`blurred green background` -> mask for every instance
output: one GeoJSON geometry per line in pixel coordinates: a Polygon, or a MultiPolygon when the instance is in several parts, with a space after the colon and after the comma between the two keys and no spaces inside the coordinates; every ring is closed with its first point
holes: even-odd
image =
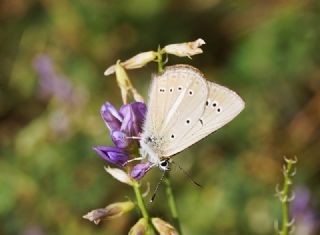
{"type": "MultiPolygon", "coordinates": [[[[199,68],[208,78],[237,91],[246,102],[246,109],[227,126],[175,157],[176,161],[191,174],[194,179],[203,185],[203,189],[196,188],[179,170],[173,169],[173,183],[184,233],[188,235],[225,234],[231,235],[274,234],[274,220],[280,219],[280,204],[275,196],[275,184],[282,182],[281,168],[284,156],[299,158],[298,171],[293,183],[301,188],[309,195],[302,217],[297,217],[297,235],[319,234],[316,224],[319,220],[320,132],[320,10],[318,1],[264,1],[174,0],[106,0],[63,0],[59,1],[41,0],[3,0],[0,4],[0,79],[0,234],[44,235],[63,234],[126,234],[139,217],[138,213],[134,212],[112,221],[105,221],[97,226],[81,217],[90,210],[134,197],[131,188],[116,181],[106,174],[103,168],[107,163],[91,150],[93,145],[111,145],[108,131],[99,114],[100,107],[107,99],[120,108],[121,98],[114,76],[104,78],[103,71],[118,59],[124,60],[141,51],[154,50],[160,45],[189,41],[202,37],[206,42],[203,54],[194,56],[192,60],[170,56],[168,64],[189,63],[199,68]],[[305,210],[312,215],[311,219],[303,214],[305,210]],[[49,71],[49,78],[44,76],[49,71]]],[[[150,64],[144,69],[129,71],[129,75],[139,91],[146,96],[151,74],[156,71],[156,64],[150,64]]],[[[151,214],[171,222],[163,186],[155,201],[149,208],[151,214]]],[[[159,170],[155,169],[142,181],[154,187],[160,176],[159,170]]]]}

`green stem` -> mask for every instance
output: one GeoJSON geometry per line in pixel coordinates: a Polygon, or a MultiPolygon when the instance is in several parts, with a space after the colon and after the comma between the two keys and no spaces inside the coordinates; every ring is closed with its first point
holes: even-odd
{"type": "Polygon", "coordinates": [[[172,188],[169,174],[168,173],[164,181],[166,186],[166,191],[168,202],[168,203],[173,220],[175,228],[177,229],[180,235],[182,235],[181,225],[180,222],[177,210],[175,199],[174,197],[172,188]]]}
{"type": "Polygon", "coordinates": [[[159,73],[163,72],[164,68],[163,69],[164,65],[162,56],[163,54],[163,53],[159,45],[157,52],[157,57],[158,67],[158,71],[159,73]]]}
{"type": "Polygon", "coordinates": [[[148,221],[149,228],[148,230],[148,234],[153,235],[155,234],[150,218],[150,217],[146,208],[141,192],[139,187],[139,183],[138,182],[134,182],[133,184],[133,188],[135,193],[136,198],[138,207],[143,217],[146,221],[148,221]]]}
{"type": "Polygon", "coordinates": [[[283,170],[284,178],[284,183],[282,191],[280,192],[281,194],[281,198],[280,196],[281,201],[282,213],[282,228],[280,234],[283,235],[288,235],[290,225],[289,224],[289,204],[290,200],[289,196],[290,186],[292,183],[291,178],[290,178],[292,175],[292,168],[293,166],[296,162],[296,160],[286,160],[287,163],[283,170]]]}

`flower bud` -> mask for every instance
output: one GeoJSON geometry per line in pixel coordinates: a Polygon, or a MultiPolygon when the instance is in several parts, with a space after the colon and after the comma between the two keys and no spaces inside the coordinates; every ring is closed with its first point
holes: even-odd
{"type": "Polygon", "coordinates": [[[114,164],[121,166],[122,166],[128,161],[129,157],[128,158],[129,153],[124,150],[120,148],[115,147],[103,146],[97,146],[92,148],[102,157],[102,158],[111,163],[114,164]]]}
{"type": "MultiPolygon", "coordinates": [[[[144,66],[148,63],[152,61],[157,57],[157,53],[153,51],[147,51],[149,52],[144,52],[140,53],[125,61],[120,63],[123,68],[128,69],[133,69],[140,68],[144,66]]],[[[113,65],[111,66],[105,70],[104,75],[107,76],[113,74],[115,71],[116,73],[116,65],[113,65]]]]}
{"type": "Polygon", "coordinates": [[[105,167],[105,170],[112,176],[116,179],[121,182],[132,186],[133,185],[133,181],[127,173],[120,169],[116,168],[105,167]]]}
{"type": "Polygon", "coordinates": [[[125,70],[120,63],[118,60],[115,66],[115,70],[117,82],[119,87],[120,87],[123,103],[125,103],[126,105],[127,101],[128,91],[131,90],[132,86],[131,82],[125,70]]]}
{"type": "Polygon", "coordinates": [[[138,180],[142,178],[153,166],[153,164],[149,162],[145,163],[141,163],[134,166],[130,173],[130,176],[136,180],[138,180]]]}
{"type": "Polygon", "coordinates": [[[149,51],[147,52],[143,52],[138,54],[122,63],[120,64],[126,69],[133,69],[140,68],[144,66],[148,63],[152,61],[156,58],[157,54],[157,53],[153,51],[149,51]]]}
{"type": "Polygon", "coordinates": [[[111,75],[111,74],[115,73],[115,65],[113,65],[109,67],[105,70],[104,75],[107,76],[111,75]]]}
{"type": "Polygon", "coordinates": [[[184,57],[186,56],[190,58],[194,55],[199,54],[203,52],[200,46],[201,46],[206,43],[205,42],[203,39],[200,38],[196,40],[197,41],[182,43],[176,44],[172,44],[168,45],[163,48],[163,51],[168,54],[172,54],[180,57],[184,57]]]}
{"type": "Polygon", "coordinates": [[[83,216],[83,218],[87,219],[94,222],[95,224],[99,224],[99,222],[103,219],[113,219],[121,216],[125,213],[133,209],[134,207],[134,203],[130,201],[126,201],[128,202],[120,202],[111,204],[104,208],[97,209],[90,212],[83,216]]]}
{"type": "Polygon", "coordinates": [[[129,235],[146,235],[148,230],[148,223],[146,219],[144,218],[140,218],[142,219],[139,219],[137,223],[131,228],[128,234],[129,235]]]}
{"type": "Polygon", "coordinates": [[[173,226],[163,220],[159,218],[152,218],[152,223],[156,229],[159,233],[161,235],[179,235],[179,234],[173,226]]]}

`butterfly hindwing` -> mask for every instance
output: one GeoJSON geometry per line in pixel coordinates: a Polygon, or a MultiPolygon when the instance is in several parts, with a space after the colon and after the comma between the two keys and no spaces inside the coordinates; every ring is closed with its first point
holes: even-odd
{"type": "Polygon", "coordinates": [[[244,107],[244,103],[242,99],[233,91],[225,87],[212,82],[207,81],[207,85],[209,92],[208,97],[204,99],[200,105],[204,105],[204,111],[195,124],[175,146],[172,145],[168,150],[168,154],[172,155],[179,152],[197,142],[211,133],[215,131],[223,126],[229,122],[234,118],[241,112],[244,107]]]}

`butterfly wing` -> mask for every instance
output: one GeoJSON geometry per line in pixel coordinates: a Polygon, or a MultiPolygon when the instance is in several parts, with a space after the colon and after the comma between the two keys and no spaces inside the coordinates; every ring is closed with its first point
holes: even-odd
{"type": "MultiPolygon", "coordinates": [[[[175,154],[190,146],[223,126],[229,122],[239,114],[243,109],[245,105],[243,100],[233,91],[225,87],[212,82],[207,81],[207,85],[209,92],[208,97],[201,101],[198,105],[204,105],[204,110],[203,114],[199,117],[196,123],[192,128],[188,130],[182,138],[175,140],[177,141],[166,148],[165,152],[165,156],[170,156],[175,154]]],[[[185,116],[181,119],[187,120],[189,117],[185,116]]]]}
{"type": "Polygon", "coordinates": [[[155,136],[157,138],[159,147],[159,155],[167,156],[167,149],[169,149],[176,145],[178,140],[184,137],[192,128],[203,114],[205,107],[204,103],[208,95],[208,88],[207,83],[202,74],[196,69],[187,65],[174,65],[166,68],[162,74],[153,78],[149,96],[148,111],[145,122],[144,129],[144,134],[155,136]]]}

